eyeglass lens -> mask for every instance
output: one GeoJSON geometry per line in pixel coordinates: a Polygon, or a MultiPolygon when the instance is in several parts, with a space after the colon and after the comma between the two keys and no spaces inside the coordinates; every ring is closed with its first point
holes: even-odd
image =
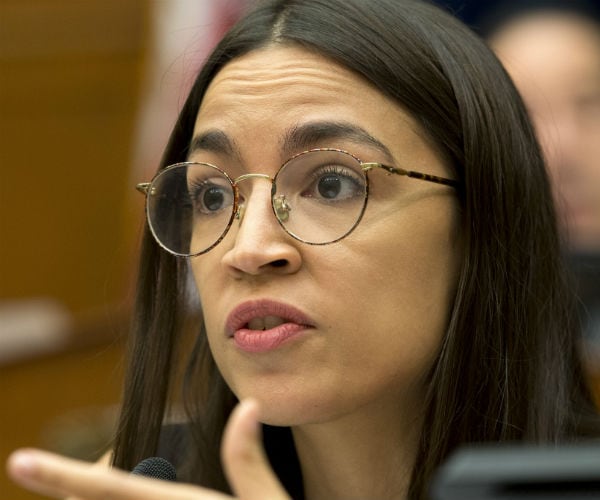
{"type": "MultiPolygon", "coordinates": [[[[293,237],[304,242],[314,244],[326,244],[342,238],[354,229],[361,217],[366,203],[367,179],[359,161],[350,154],[336,150],[317,150],[299,154],[283,165],[275,176],[272,192],[272,205],[274,214],[282,227],[293,237]]],[[[201,163],[183,163],[164,169],[152,182],[148,193],[147,214],[152,232],[160,244],[172,253],[179,255],[198,255],[209,250],[223,238],[232,224],[236,211],[234,182],[223,171],[212,165],[201,163]]],[[[238,188],[242,190],[244,182],[256,182],[257,180],[245,179],[240,181],[238,188]]]]}

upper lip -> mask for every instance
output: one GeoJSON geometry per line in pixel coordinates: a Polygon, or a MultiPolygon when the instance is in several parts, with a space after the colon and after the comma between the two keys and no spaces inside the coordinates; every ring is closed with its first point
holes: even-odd
{"type": "Polygon", "coordinates": [[[308,327],[313,327],[314,323],[308,316],[294,306],[280,302],[264,299],[243,302],[234,308],[229,314],[226,321],[226,335],[231,338],[235,332],[242,328],[255,318],[263,318],[271,316],[279,317],[288,322],[304,325],[308,327]]]}

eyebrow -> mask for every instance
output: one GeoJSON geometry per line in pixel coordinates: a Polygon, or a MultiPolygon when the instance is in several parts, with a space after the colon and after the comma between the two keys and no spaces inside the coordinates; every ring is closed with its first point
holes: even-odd
{"type": "Polygon", "coordinates": [[[344,140],[359,145],[367,145],[379,151],[391,162],[393,162],[393,157],[390,151],[385,145],[368,133],[365,129],[350,122],[336,121],[314,121],[292,127],[285,135],[280,142],[280,149],[285,156],[291,156],[296,153],[316,147],[317,145],[328,146],[322,142],[324,141],[344,140]]]}
{"type": "Polygon", "coordinates": [[[202,151],[232,155],[237,154],[237,149],[231,140],[222,130],[216,129],[210,129],[196,136],[194,136],[190,144],[188,156],[198,151],[202,151]]]}
{"type": "MultiPolygon", "coordinates": [[[[279,146],[282,157],[286,158],[303,151],[319,146],[327,146],[324,141],[337,141],[342,140],[361,145],[367,145],[377,150],[386,157],[388,161],[393,163],[393,156],[387,147],[361,127],[349,122],[337,121],[313,121],[291,127],[284,135],[279,142],[279,146]]],[[[209,129],[192,138],[189,149],[189,156],[198,151],[202,151],[233,156],[240,156],[238,148],[225,132],[219,129],[209,129]]],[[[334,147],[335,143],[328,146],[334,147]]]]}

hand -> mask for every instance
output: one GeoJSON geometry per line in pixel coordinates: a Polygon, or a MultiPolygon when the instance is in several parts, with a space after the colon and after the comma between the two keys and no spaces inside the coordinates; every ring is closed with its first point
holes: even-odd
{"type": "MultiPolygon", "coordinates": [[[[191,485],[171,483],[129,474],[115,469],[101,468],[88,463],[70,459],[38,450],[27,449],[14,452],[7,462],[7,471],[16,482],[28,489],[55,498],[73,497],[88,500],[223,500],[232,498],[221,493],[191,485]]],[[[290,500],[270,467],[260,441],[258,418],[258,405],[256,401],[247,400],[240,403],[233,413],[226,427],[222,447],[222,461],[232,489],[240,500],[290,500]]]]}

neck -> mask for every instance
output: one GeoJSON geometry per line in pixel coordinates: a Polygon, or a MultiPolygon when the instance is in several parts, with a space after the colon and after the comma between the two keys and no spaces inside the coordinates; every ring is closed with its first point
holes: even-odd
{"type": "Polygon", "coordinates": [[[374,500],[383,499],[388,500],[405,499],[416,454],[421,428],[420,420],[415,417],[408,418],[395,412],[376,413],[364,411],[340,418],[332,422],[304,425],[292,429],[295,443],[303,474],[306,500],[364,499],[368,498],[374,500]]]}

